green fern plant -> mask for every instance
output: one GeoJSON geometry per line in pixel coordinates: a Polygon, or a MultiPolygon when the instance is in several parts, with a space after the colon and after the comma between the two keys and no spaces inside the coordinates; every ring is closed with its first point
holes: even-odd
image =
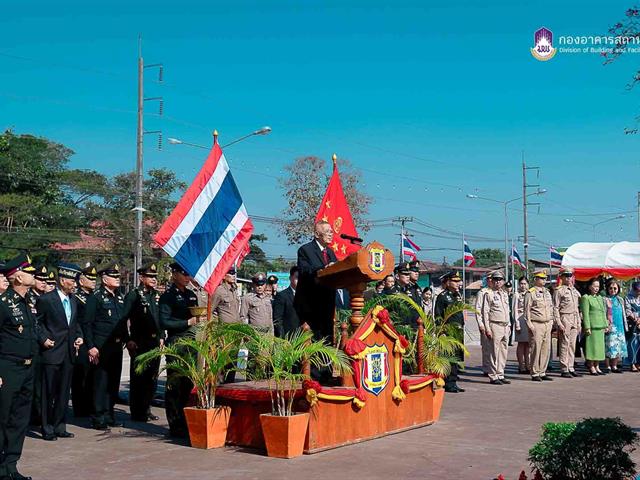
{"type": "Polygon", "coordinates": [[[180,376],[188,378],[197,389],[197,408],[208,409],[215,408],[215,396],[218,383],[227,373],[237,370],[236,366],[240,345],[257,339],[259,335],[251,326],[244,324],[232,324],[212,321],[200,323],[187,335],[166,346],[157,348],[136,357],[135,366],[137,372],[142,373],[153,360],[165,356],[166,361],[161,370],[169,370],[180,376]]]}
{"type": "Polygon", "coordinates": [[[294,414],[293,405],[295,392],[301,382],[309,378],[299,370],[305,358],[312,367],[321,368],[330,366],[339,374],[344,375],[352,372],[348,356],[342,351],[321,341],[314,340],[311,332],[299,329],[288,334],[282,339],[269,334],[258,334],[247,344],[250,358],[253,358],[251,373],[253,379],[266,379],[271,396],[272,414],[278,416],[290,416],[294,414]]]}
{"type": "MultiPolygon", "coordinates": [[[[457,363],[456,353],[461,350],[465,355],[469,355],[463,343],[464,330],[457,325],[449,322],[452,316],[464,311],[475,311],[471,306],[461,303],[453,305],[446,310],[443,318],[434,319],[431,315],[426,313],[422,307],[405,294],[396,294],[377,297],[368,302],[364,307],[370,309],[377,305],[381,305],[389,311],[391,318],[394,322],[407,317],[407,313],[414,312],[421,318],[424,328],[424,334],[422,360],[425,371],[444,376],[450,373],[452,364],[457,363]]],[[[417,336],[414,329],[409,326],[396,324],[396,328],[400,333],[404,334],[411,343],[412,347],[406,351],[405,357],[411,357],[415,359],[417,346],[417,336]]],[[[409,362],[410,365],[417,366],[417,361],[409,362]]]]}

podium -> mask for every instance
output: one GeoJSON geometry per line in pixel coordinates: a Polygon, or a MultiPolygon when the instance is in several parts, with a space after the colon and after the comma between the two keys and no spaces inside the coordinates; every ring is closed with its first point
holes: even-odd
{"type": "MultiPolygon", "coordinates": [[[[420,367],[415,375],[402,375],[403,356],[408,351],[409,341],[395,329],[387,310],[378,304],[363,318],[364,292],[367,282],[381,280],[394,269],[393,254],[381,244],[374,241],[346,258],[327,267],[317,274],[318,281],[325,285],[350,291],[352,314],[350,321],[353,332],[348,336],[346,323],[341,326],[342,332],[340,347],[350,359],[353,374],[342,379],[344,385],[334,387],[324,386],[312,380],[303,381],[294,392],[294,411],[311,413],[303,452],[309,454],[432,424],[438,420],[444,397],[443,380],[437,375],[423,371],[420,367]]],[[[265,448],[260,423],[260,414],[271,412],[270,382],[265,381],[235,383],[218,386],[217,401],[232,408],[226,441],[234,445],[265,448]]],[[[419,351],[422,341],[422,324],[419,320],[417,347],[419,351]]]]}
{"type": "Polygon", "coordinates": [[[382,280],[394,270],[394,257],[390,250],[386,249],[381,243],[374,241],[340,261],[333,264],[318,272],[317,278],[321,284],[335,288],[348,289],[350,296],[350,304],[352,311],[350,321],[353,328],[357,328],[363,320],[362,310],[364,305],[364,291],[368,282],[382,280]]]}

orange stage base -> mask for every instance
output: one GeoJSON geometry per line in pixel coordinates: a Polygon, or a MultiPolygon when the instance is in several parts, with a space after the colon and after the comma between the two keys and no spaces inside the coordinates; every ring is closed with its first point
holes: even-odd
{"type": "MultiPolygon", "coordinates": [[[[443,389],[434,389],[434,383],[430,383],[422,388],[409,392],[402,401],[397,401],[392,398],[392,388],[385,388],[377,396],[369,394],[363,407],[359,409],[351,400],[330,400],[319,398],[313,407],[308,402],[302,389],[297,390],[294,410],[298,412],[310,412],[310,420],[306,438],[304,452],[310,454],[325,450],[363,441],[431,424],[438,420],[444,396],[443,389]]],[[[227,436],[227,443],[234,445],[265,449],[259,418],[260,413],[271,413],[271,402],[266,382],[242,382],[219,387],[216,399],[218,404],[231,406],[231,415],[227,436]]],[[[339,396],[342,391],[345,397],[352,397],[355,391],[355,387],[337,387],[330,389],[339,396]]],[[[403,379],[419,384],[421,379],[428,380],[429,376],[404,376],[403,379]]]]}

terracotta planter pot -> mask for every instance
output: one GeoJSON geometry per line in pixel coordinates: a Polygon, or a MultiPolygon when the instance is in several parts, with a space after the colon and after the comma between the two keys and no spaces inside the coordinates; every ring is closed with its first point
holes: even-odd
{"type": "Polygon", "coordinates": [[[208,449],[221,447],[225,444],[231,409],[230,407],[223,406],[210,409],[202,409],[190,407],[183,408],[189,432],[191,446],[197,448],[208,449]]]}
{"type": "Polygon", "coordinates": [[[292,458],[302,455],[309,419],[309,413],[302,413],[291,416],[276,416],[269,414],[260,414],[260,420],[268,456],[280,458],[292,458]]]}

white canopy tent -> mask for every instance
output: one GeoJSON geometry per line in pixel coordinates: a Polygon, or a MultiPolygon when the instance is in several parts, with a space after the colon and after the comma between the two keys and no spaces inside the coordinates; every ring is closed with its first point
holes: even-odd
{"type": "Polygon", "coordinates": [[[614,243],[596,243],[580,242],[569,247],[563,256],[562,267],[573,267],[575,277],[579,280],[586,280],[605,273],[622,280],[626,280],[640,276],[640,242],[629,242],[625,241],[614,243]]]}

